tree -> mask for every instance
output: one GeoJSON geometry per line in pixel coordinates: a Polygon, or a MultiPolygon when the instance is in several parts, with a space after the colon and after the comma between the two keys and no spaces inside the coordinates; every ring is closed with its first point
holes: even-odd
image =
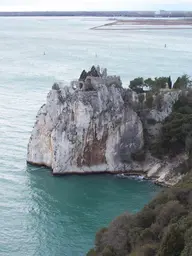
{"type": "Polygon", "coordinates": [[[161,89],[165,89],[168,83],[169,79],[168,77],[158,77],[160,78],[155,78],[155,86],[157,90],[161,89]]]}
{"type": "Polygon", "coordinates": [[[180,256],[180,255],[184,248],[184,235],[178,224],[173,224],[168,227],[167,231],[164,236],[158,253],[158,256],[180,256]]]}
{"type": "Polygon", "coordinates": [[[173,86],[174,89],[185,89],[191,86],[192,86],[192,82],[189,76],[185,74],[182,76],[177,78],[177,79],[173,86]]]}
{"type": "Polygon", "coordinates": [[[138,77],[138,78],[133,79],[135,80],[130,81],[130,83],[129,87],[134,91],[138,93],[142,93],[143,92],[144,80],[142,77],[138,77]]]}
{"type": "Polygon", "coordinates": [[[172,81],[170,76],[169,75],[168,81],[168,85],[169,89],[172,89],[172,81]]]}
{"type": "Polygon", "coordinates": [[[154,80],[150,78],[147,79],[143,82],[146,84],[154,91],[160,91],[158,90],[162,89],[166,88],[167,84],[171,87],[172,87],[172,82],[170,77],[156,77],[154,80]]]}

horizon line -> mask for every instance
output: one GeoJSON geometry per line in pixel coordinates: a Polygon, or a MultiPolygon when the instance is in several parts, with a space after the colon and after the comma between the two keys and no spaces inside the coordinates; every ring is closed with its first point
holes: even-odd
{"type": "Polygon", "coordinates": [[[88,10],[90,11],[85,10],[71,11],[73,10],[68,11],[60,10],[36,10],[14,11],[0,11],[0,13],[20,13],[37,12],[61,12],[66,13],[77,12],[75,13],[82,12],[88,12],[86,13],[93,12],[117,12],[115,13],[122,12],[157,12],[161,11],[166,12],[192,12],[192,8],[191,10],[172,10],[164,9],[152,10],[148,9],[150,10],[117,10],[88,10]]]}

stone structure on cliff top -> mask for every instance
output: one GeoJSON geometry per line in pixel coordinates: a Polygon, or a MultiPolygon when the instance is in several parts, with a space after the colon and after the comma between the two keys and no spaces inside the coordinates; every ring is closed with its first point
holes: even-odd
{"type": "Polygon", "coordinates": [[[55,83],[52,88],[47,97],[47,102],[40,109],[37,115],[36,122],[29,141],[27,159],[28,163],[46,166],[52,168],[54,174],[77,173],[102,172],[116,172],[123,171],[130,168],[129,164],[125,165],[124,160],[129,158],[131,154],[140,150],[143,146],[143,130],[141,121],[136,112],[124,102],[123,97],[125,89],[123,89],[120,77],[107,75],[107,71],[105,68],[101,73],[100,68],[93,67],[89,72],[83,71],[78,81],[71,82],[71,86],[65,86],[62,84],[55,83]]]}
{"type": "Polygon", "coordinates": [[[104,172],[117,173],[129,171],[138,171],[134,173],[144,173],[146,177],[153,178],[154,176],[157,182],[169,185],[175,184],[181,177],[175,174],[174,170],[184,159],[185,155],[176,157],[170,161],[169,159],[161,161],[151,156],[149,152],[145,152],[145,160],[142,162],[133,161],[132,155],[143,149],[144,143],[144,136],[143,131],[145,131],[145,143],[149,144],[157,138],[163,122],[167,116],[171,114],[173,105],[178,99],[180,91],[176,90],[170,90],[159,92],[159,94],[153,96],[153,104],[152,108],[146,108],[146,94],[143,95],[145,99],[141,105],[138,95],[130,89],[126,89],[122,87],[122,83],[119,76],[108,76],[106,68],[101,71],[99,67],[92,67],[90,71],[83,71],[77,81],[73,81],[69,87],[61,83],[55,83],[52,88],[47,97],[47,102],[40,109],[37,115],[36,120],[29,142],[28,147],[27,162],[31,164],[46,166],[51,168],[54,174],[81,173],[94,173],[104,172]]]}

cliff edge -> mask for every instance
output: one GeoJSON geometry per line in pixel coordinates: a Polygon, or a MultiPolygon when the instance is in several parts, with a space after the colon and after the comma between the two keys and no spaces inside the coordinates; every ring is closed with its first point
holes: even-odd
{"type": "Polygon", "coordinates": [[[36,118],[36,122],[31,135],[28,146],[27,162],[36,165],[43,165],[52,168],[54,174],[79,173],[106,172],[119,172],[132,169],[130,164],[124,163],[124,158],[129,158],[131,154],[140,150],[144,146],[142,121],[130,105],[126,105],[123,98],[125,91],[122,86],[120,78],[115,76],[108,76],[106,68],[101,72],[100,68],[93,67],[89,72],[83,71],[78,81],[73,81],[70,86],[64,86],[63,84],[55,83],[52,88],[47,97],[47,102],[40,109],[36,118]]]}
{"type": "Polygon", "coordinates": [[[186,95],[190,94],[188,90],[165,88],[165,83],[162,84],[163,88],[153,91],[154,85],[151,91],[141,93],[137,93],[130,89],[123,88],[120,77],[116,76],[109,76],[106,69],[102,70],[93,66],[89,72],[83,71],[78,80],[72,82],[67,86],[61,83],[55,83],[52,88],[47,97],[47,102],[40,109],[37,115],[35,124],[28,145],[27,162],[31,164],[42,166],[46,166],[52,169],[54,175],[61,175],[71,173],[83,174],[88,173],[119,173],[141,175],[148,179],[152,179],[159,184],[174,185],[184,176],[182,164],[192,166],[188,163],[189,153],[189,144],[192,149],[192,134],[189,133],[192,107],[189,109],[191,98],[186,99],[186,95]],[[177,104],[179,108],[174,108],[177,104]]]}

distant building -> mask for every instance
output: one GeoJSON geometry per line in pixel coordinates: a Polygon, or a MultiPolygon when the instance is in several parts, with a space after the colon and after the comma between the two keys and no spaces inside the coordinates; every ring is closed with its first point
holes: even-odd
{"type": "Polygon", "coordinates": [[[168,17],[172,15],[172,13],[165,10],[160,10],[155,12],[155,16],[160,17],[168,17]]]}

